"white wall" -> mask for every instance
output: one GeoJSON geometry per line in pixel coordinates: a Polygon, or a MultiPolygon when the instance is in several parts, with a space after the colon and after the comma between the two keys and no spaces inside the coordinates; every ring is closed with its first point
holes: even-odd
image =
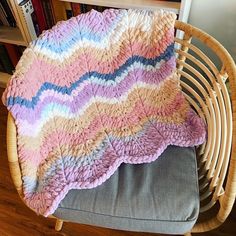
{"type": "Polygon", "coordinates": [[[192,0],[192,4],[189,17],[189,23],[205,31],[217,39],[230,53],[236,62],[236,0],[192,0]]]}

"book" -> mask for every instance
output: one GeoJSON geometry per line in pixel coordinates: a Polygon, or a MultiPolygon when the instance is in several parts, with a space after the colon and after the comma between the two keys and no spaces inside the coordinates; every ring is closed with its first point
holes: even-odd
{"type": "MultiPolygon", "coordinates": [[[[16,20],[16,16],[12,6],[11,4],[12,4],[11,0],[6,0],[8,5],[15,20],[16,20]]],[[[17,26],[17,21],[16,24],[17,26]]]]}
{"type": "Polygon", "coordinates": [[[2,45],[4,45],[7,51],[9,57],[13,66],[16,67],[17,64],[20,58],[20,54],[18,49],[17,46],[16,46],[12,44],[5,43],[2,45]]]}
{"type": "Polygon", "coordinates": [[[18,46],[17,48],[19,52],[20,56],[21,56],[26,48],[25,46],[18,46]]]}
{"type": "Polygon", "coordinates": [[[39,36],[41,32],[39,26],[36,14],[34,13],[36,12],[32,12],[31,15],[32,20],[34,27],[37,38],[39,36]]]}
{"type": "Polygon", "coordinates": [[[0,0],[1,9],[2,7],[5,13],[6,17],[6,18],[10,26],[15,27],[16,27],[16,22],[14,17],[9,6],[7,2],[7,0],[0,0]]]}
{"type": "Polygon", "coordinates": [[[6,49],[4,45],[2,44],[0,44],[0,59],[3,66],[5,70],[5,72],[10,73],[8,74],[13,74],[14,67],[13,66],[10,59],[6,49]]]}
{"type": "Polygon", "coordinates": [[[0,3],[0,19],[3,25],[7,26],[11,26],[10,25],[7,19],[6,13],[4,9],[0,3]]]}
{"type": "Polygon", "coordinates": [[[99,6],[94,6],[94,9],[97,11],[99,11],[99,6]]]}
{"type": "Polygon", "coordinates": [[[36,14],[37,23],[39,27],[39,33],[42,33],[43,30],[46,30],[47,26],[44,14],[41,0],[31,0],[34,8],[35,16],[36,14]]]}
{"type": "Polygon", "coordinates": [[[87,12],[88,12],[93,9],[95,8],[95,6],[87,4],[87,10],[86,8],[87,12]]]}
{"type": "Polygon", "coordinates": [[[97,6],[97,11],[102,12],[103,12],[104,8],[101,6],[97,6]]]}
{"type": "Polygon", "coordinates": [[[72,10],[71,3],[69,2],[64,2],[65,10],[66,14],[66,18],[69,19],[73,16],[73,11],[72,10]]]}
{"type": "Polygon", "coordinates": [[[64,2],[57,0],[50,0],[51,2],[51,3],[53,14],[54,19],[55,23],[59,21],[66,20],[67,20],[66,11],[65,5],[64,2]]]}
{"type": "Polygon", "coordinates": [[[21,22],[23,22],[25,23],[21,25],[25,33],[25,37],[27,38],[27,41],[29,41],[33,40],[37,38],[36,30],[38,30],[38,25],[35,24],[37,23],[32,21],[35,20],[34,13],[34,9],[31,1],[29,0],[24,0],[26,1],[21,1],[19,5],[17,6],[17,10],[18,16],[21,22]]]}
{"type": "Polygon", "coordinates": [[[3,65],[1,61],[1,57],[0,59],[0,72],[6,72],[3,65]]]}
{"type": "Polygon", "coordinates": [[[81,14],[81,7],[79,3],[71,3],[72,10],[73,12],[73,16],[77,16],[77,15],[81,14]]]}
{"type": "Polygon", "coordinates": [[[47,0],[41,0],[42,5],[45,18],[47,26],[47,29],[52,28],[52,27],[55,23],[54,21],[52,9],[51,2],[47,0]]]}
{"type": "Polygon", "coordinates": [[[80,4],[81,8],[81,13],[86,13],[87,12],[87,8],[86,4],[80,4]]]}

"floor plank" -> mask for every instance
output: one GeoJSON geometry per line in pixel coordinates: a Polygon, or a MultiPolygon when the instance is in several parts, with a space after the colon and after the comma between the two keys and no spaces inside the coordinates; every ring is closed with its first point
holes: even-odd
{"type": "MultiPolygon", "coordinates": [[[[37,236],[154,236],[158,236],[158,234],[137,233],[133,232],[127,232],[96,227],[66,222],[61,232],[55,232],[54,227],[55,219],[49,219],[36,215],[28,208],[24,204],[18,196],[11,179],[7,163],[6,142],[6,131],[7,111],[4,106],[0,103],[0,236],[30,236],[28,235],[37,236]]],[[[207,233],[197,234],[200,236],[236,236],[236,206],[233,210],[227,221],[218,229],[207,233]]],[[[3,91],[0,88],[0,97],[3,91]]]]}

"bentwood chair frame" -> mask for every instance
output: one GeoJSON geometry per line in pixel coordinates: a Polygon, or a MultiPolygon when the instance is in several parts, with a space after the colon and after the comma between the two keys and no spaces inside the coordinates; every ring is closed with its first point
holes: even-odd
{"type": "MultiPolygon", "coordinates": [[[[181,77],[181,86],[186,97],[198,114],[205,120],[208,131],[208,137],[206,142],[197,149],[197,156],[199,176],[200,200],[200,210],[199,219],[191,231],[195,233],[209,231],[221,225],[227,218],[233,206],[236,194],[236,68],[233,60],[225,48],[219,42],[209,35],[202,31],[188,24],[182,22],[176,21],[175,28],[184,33],[183,39],[175,38],[176,45],[177,65],[178,72],[181,77]],[[222,63],[220,70],[207,55],[191,42],[193,37],[212,50],[222,63]],[[208,213],[215,209],[211,217],[204,217],[205,214],[210,215],[208,213]],[[225,84],[229,82],[229,89],[225,84]]],[[[23,197],[21,168],[19,164],[17,152],[17,135],[15,123],[9,112],[7,127],[7,144],[9,165],[12,178],[19,195],[23,197]]],[[[64,220],[57,219],[55,229],[60,230],[64,220]]],[[[186,235],[192,235],[189,231],[186,235]]]]}

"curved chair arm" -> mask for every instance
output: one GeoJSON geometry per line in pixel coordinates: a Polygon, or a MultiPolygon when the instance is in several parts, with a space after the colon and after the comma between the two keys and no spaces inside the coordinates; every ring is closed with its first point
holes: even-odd
{"type": "MultiPolygon", "coordinates": [[[[206,221],[197,224],[193,227],[192,232],[203,232],[208,231],[217,227],[223,223],[229,215],[234,203],[236,194],[236,69],[235,64],[232,58],[229,54],[227,50],[215,39],[206,33],[188,24],[182,22],[176,21],[175,25],[176,29],[183,31],[187,36],[182,40],[188,43],[190,38],[195,38],[199,40],[207,46],[212,49],[215,54],[221,59],[223,66],[221,73],[227,73],[230,85],[231,97],[232,116],[233,120],[232,139],[232,149],[229,144],[228,148],[231,152],[229,168],[227,178],[225,190],[219,198],[220,208],[218,214],[214,217],[206,221]]],[[[185,45],[183,45],[181,50],[186,51],[185,45]]]]}
{"type": "Polygon", "coordinates": [[[7,128],[7,150],[8,160],[11,176],[16,189],[20,197],[23,199],[23,191],[22,176],[20,167],[18,159],[17,148],[17,132],[15,123],[13,118],[10,112],[8,113],[7,128]]]}

